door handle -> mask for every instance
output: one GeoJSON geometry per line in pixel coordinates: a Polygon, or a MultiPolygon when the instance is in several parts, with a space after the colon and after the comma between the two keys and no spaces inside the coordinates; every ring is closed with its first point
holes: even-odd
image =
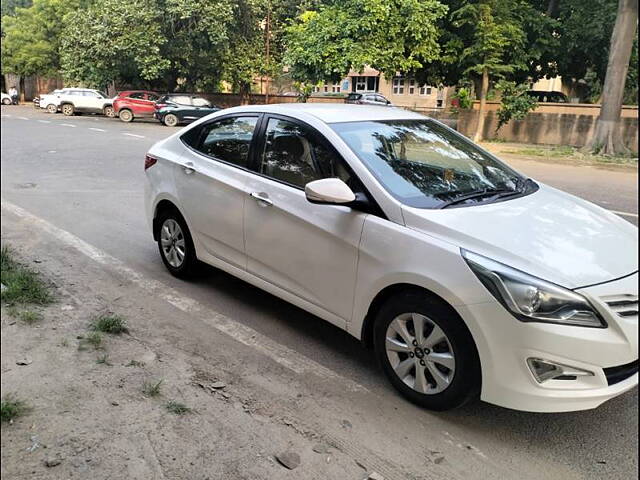
{"type": "Polygon", "coordinates": [[[184,173],[189,175],[194,173],[196,171],[192,162],[187,162],[183,165],[182,165],[184,173]]]}
{"type": "Polygon", "coordinates": [[[269,199],[267,194],[262,192],[253,192],[248,195],[258,202],[258,204],[264,207],[271,206],[273,205],[273,202],[269,199]]]}

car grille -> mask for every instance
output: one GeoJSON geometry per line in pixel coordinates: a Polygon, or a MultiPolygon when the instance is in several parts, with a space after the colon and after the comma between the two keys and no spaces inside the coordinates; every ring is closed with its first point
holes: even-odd
{"type": "Polygon", "coordinates": [[[616,314],[622,317],[638,317],[638,295],[625,294],[623,295],[616,295],[604,297],[602,299],[616,314]]]}
{"type": "Polygon", "coordinates": [[[606,368],[603,369],[607,379],[608,385],[613,385],[622,381],[630,377],[638,372],[638,360],[637,360],[628,364],[614,367],[606,368]]]}

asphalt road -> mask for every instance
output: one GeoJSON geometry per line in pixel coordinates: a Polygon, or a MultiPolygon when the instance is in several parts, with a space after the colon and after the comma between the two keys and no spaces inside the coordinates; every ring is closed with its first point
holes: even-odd
{"type": "MultiPolygon", "coordinates": [[[[1,179],[2,197],[112,255],[148,277],[157,279],[218,312],[242,322],[270,338],[375,391],[387,395],[396,395],[375,366],[372,355],[348,334],[278,299],[228,275],[216,271],[195,282],[185,283],[171,277],[163,267],[145,220],[143,206],[143,155],[153,143],[176,131],[152,121],[125,124],[115,119],[86,115],[74,117],[47,114],[27,106],[2,108],[1,179]]],[[[456,411],[441,414],[423,413],[464,431],[470,440],[507,464],[512,454],[532,456],[542,461],[567,466],[585,478],[637,478],[638,398],[636,389],[592,411],[549,415],[511,411],[479,402],[456,411]]],[[[619,212],[628,220],[637,224],[637,173],[534,162],[512,162],[515,167],[539,180],[619,212]]],[[[397,396],[397,403],[400,407],[405,401],[397,396]]]]}

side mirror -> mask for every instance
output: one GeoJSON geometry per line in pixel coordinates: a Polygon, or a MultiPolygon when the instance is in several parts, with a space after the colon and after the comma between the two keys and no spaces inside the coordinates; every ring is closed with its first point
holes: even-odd
{"type": "Polygon", "coordinates": [[[333,204],[337,205],[348,204],[356,200],[356,196],[349,186],[341,180],[337,178],[327,178],[310,182],[305,185],[305,192],[307,200],[312,203],[325,204],[333,204]]]}

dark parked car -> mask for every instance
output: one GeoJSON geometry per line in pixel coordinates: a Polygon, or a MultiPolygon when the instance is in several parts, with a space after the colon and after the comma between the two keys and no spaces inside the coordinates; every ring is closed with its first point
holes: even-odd
{"type": "Polygon", "coordinates": [[[377,93],[350,93],[345,100],[345,103],[353,104],[377,105],[382,106],[393,106],[391,102],[382,95],[377,93]]]}
{"type": "Polygon", "coordinates": [[[124,122],[132,122],[134,118],[147,117],[153,117],[155,113],[155,102],[160,98],[157,93],[149,91],[137,90],[139,91],[124,91],[119,93],[113,103],[115,114],[124,122]]]}
{"type": "Polygon", "coordinates": [[[538,102],[559,103],[568,103],[569,101],[567,97],[564,93],[556,91],[543,91],[531,90],[526,93],[530,96],[534,97],[538,102]]]}
{"type": "Polygon", "coordinates": [[[200,96],[187,94],[165,94],[156,103],[154,117],[167,126],[175,126],[182,123],[189,123],[216,111],[220,110],[220,107],[211,104],[207,99],[200,96]]]}

